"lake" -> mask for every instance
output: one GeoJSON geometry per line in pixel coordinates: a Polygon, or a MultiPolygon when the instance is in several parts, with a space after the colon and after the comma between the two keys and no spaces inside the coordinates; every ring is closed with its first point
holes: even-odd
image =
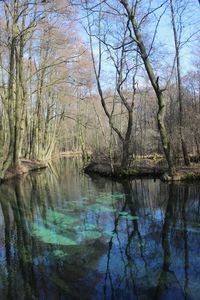
{"type": "Polygon", "coordinates": [[[164,183],[159,180],[145,179],[126,181],[119,183],[106,178],[95,177],[91,178],[81,172],[79,159],[66,159],[56,160],[48,169],[30,174],[20,179],[16,179],[0,185],[0,299],[28,300],[33,299],[93,299],[97,300],[108,299],[142,299],[183,299],[192,300],[200,299],[200,184],[170,184],[164,183]]]}

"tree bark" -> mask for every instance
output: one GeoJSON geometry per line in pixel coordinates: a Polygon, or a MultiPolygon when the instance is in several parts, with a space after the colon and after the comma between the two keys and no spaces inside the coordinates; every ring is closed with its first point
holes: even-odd
{"type": "Polygon", "coordinates": [[[157,119],[158,127],[160,134],[163,148],[164,152],[168,165],[168,167],[170,175],[173,175],[175,171],[171,150],[169,137],[167,131],[165,124],[165,106],[163,96],[163,90],[160,88],[159,83],[159,77],[156,77],[155,72],[149,59],[143,40],[143,38],[137,23],[135,13],[130,7],[127,0],[120,0],[120,1],[127,13],[129,19],[131,23],[136,40],[137,45],[147,73],[152,86],[155,92],[157,99],[159,110],[158,108],[157,119]]]}
{"type": "Polygon", "coordinates": [[[185,165],[188,166],[190,165],[190,161],[187,149],[187,145],[185,141],[184,133],[183,128],[183,103],[182,82],[181,78],[180,59],[180,41],[178,41],[177,30],[176,26],[174,9],[173,4],[173,0],[170,0],[171,17],[173,32],[174,37],[174,41],[176,57],[177,78],[178,92],[177,99],[178,97],[179,109],[179,130],[180,138],[182,149],[184,161],[185,165]]]}
{"type": "Polygon", "coordinates": [[[131,138],[133,123],[133,111],[131,108],[128,112],[128,124],[126,133],[125,138],[123,142],[123,152],[121,166],[122,170],[125,171],[129,168],[131,155],[130,147],[131,145],[131,138]]]}

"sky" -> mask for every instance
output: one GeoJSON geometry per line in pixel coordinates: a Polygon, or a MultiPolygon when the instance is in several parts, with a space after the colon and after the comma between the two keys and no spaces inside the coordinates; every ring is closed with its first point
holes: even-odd
{"type": "MultiPolygon", "coordinates": [[[[195,41],[198,35],[200,38],[200,5],[198,4],[198,0],[175,0],[179,8],[179,12],[183,10],[182,17],[182,31],[181,42],[184,44],[181,48],[181,63],[182,71],[181,69],[183,75],[189,71],[194,69],[195,65],[193,56],[194,50],[197,51],[198,43],[195,41]],[[186,8],[184,11],[182,5],[183,3],[187,3],[186,8]],[[186,44],[183,43],[188,40],[186,44]],[[193,35],[195,31],[196,35],[193,35]]],[[[171,22],[170,10],[168,8],[163,15],[161,19],[158,27],[155,41],[154,46],[152,53],[152,60],[155,60],[155,64],[156,68],[163,70],[167,64],[170,65],[173,63],[175,54],[174,46],[173,33],[172,29],[171,22]],[[159,59],[156,58],[160,55],[159,59]],[[156,60],[160,62],[156,62],[156,60]]],[[[147,34],[149,40],[151,41],[154,33],[157,21],[159,17],[164,11],[164,5],[162,8],[158,9],[155,13],[151,15],[150,21],[145,28],[145,34],[147,34]]],[[[143,2],[147,9],[151,2],[151,9],[153,9],[165,1],[163,0],[147,0],[143,2]]],[[[110,64],[105,60],[104,68],[106,73],[111,73],[112,67],[108,65],[110,64]]],[[[81,29],[82,36],[86,43],[88,43],[88,37],[85,31],[81,29]]],[[[97,55],[98,50],[95,46],[95,41],[94,44],[94,51],[97,55]]],[[[82,19],[80,23],[86,24],[86,19],[82,19]]],[[[113,0],[106,0],[109,4],[113,4],[113,0]]],[[[91,2],[94,6],[95,1],[91,2]]],[[[176,20],[178,22],[178,16],[176,20]]],[[[100,25],[103,27],[103,24],[100,25]]]]}
{"type": "MultiPolygon", "coordinates": [[[[181,50],[181,58],[182,72],[185,73],[190,70],[194,69],[194,52],[195,48],[200,47],[200,44],[198,44],[197,38],[200,37],[200,6],[196,0],[188,0],[187,3],[187,8],[183,14],[182,27],[183,25],[182,32],[181,41],[182,45],[181,50]]],[[[171,17],[169,13],[166,13],[162,18],[160,25],[158,29],[158,39],[164,42],[169,50],[174,54],[174,44],[173,33],[171,23],[171,17]]],[[[178,4],[182,0],[177,0],[178,4]]],[[[178,18],[175,20],[178,21],[178,18]]]]}

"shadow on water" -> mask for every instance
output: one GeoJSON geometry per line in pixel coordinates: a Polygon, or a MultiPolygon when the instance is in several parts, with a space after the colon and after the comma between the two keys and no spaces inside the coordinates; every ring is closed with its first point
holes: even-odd
{"type": "Polygon", "coordinates": [[[136,180],[119,183],[103,178],[91,178],[80,173],[78,159],[61,159],[52,164],[49,169],[29,175],[23,178],[2,184],[0,188],[0,299],[124,299],[177,299],[194,300],[199,299],[200,289],[199,283],[200,277],[200,187],[196,185],[169,185],[159,181],[147,180],[136,180]]]}

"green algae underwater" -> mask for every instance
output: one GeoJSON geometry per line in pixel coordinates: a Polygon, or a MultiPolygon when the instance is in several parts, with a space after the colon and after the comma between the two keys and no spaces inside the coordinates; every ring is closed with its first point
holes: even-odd
{"type": "Polygon", "coordinates": [[[114,182],[107,178],[89,177],[80,172],[81,162],[77,159],[62,159],[56,161],[49,169],[34,173],[22,178],[0,186],[0,224],[1,228],[0,259],[0,299],[124,299],[174,299],[199,299],[200,261],[199,251],[200,229],[200,186],[193,184],[170,185],[159,181],[145,179],[121,182],[114,182]]]}
{"type": "MultiPolygon", "coordinates": [[[[118,213],[118,209],[115,207],[115,203],[121,199],[124,199],[125,195],[115,192],[117,193],[101,193],[99,197],[94,200],[94,203],[90,203],[89,199],[86,198],[82,199],[81,207],[79,207],[79,200],[74,201],[66,200],[65,207],[63,211],[59,210],[55,210],[49,209],[46,211],[45,218],[42,218],[36,222],[31,224],[31,235],[35,237],[39,240],[45,243],[57,245],[74,246],[80,246],[81,243],[85,243],[90,240],[94,240],[112,235],[112,231],[110,232],[98,226],[93,223],[87,222],[83,219],[79,218],[78,213],[82,215],[91,214],[100,214],[106,217],[107,213],[112,213],[117,214],[121,218],[125,218],[128,220],[138,220],[138,216],[131,215],[131,213],[122,211],[118,213]]],[[[63,257],[63,253],[61,256],[63,257]]]]}

